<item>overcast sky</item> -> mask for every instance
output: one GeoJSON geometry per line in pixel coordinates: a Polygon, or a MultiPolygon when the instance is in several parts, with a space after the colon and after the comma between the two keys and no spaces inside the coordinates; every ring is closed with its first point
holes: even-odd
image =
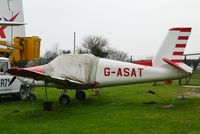
{"type": "Polygon", "coordinates": [[[192,33],[189,40],[188,45],[186,48],[186,53],[200,52],[200,1],[198,0],[23,0],[25,20],[28,24],[26,27],[26,33],[28,36],[37,35],[42,39],[41,46],[41,54],[50,49],[54,44],[58,43],[60,49],[70,50],[73,51],[73,32],[76,32],[77,36],[76,42],[77,46],[80,46],[82,39],[88,35],[99,35],[109,40],[110,47],[113,47],[119,50],[121,50],[133,55],[154,55],[164,39],[169,29],[173,27],[188,26],[192,27],[192,33]]]}

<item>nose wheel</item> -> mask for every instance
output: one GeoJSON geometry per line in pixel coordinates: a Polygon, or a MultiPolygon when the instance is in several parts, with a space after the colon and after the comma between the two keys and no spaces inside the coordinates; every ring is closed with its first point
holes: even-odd
{"type": "Polygon", "coordinates": [[[76,92],[75,96],[77,100],[82,101],[86,100],[86,95],[84,91],[76,91],[76,92]]]}

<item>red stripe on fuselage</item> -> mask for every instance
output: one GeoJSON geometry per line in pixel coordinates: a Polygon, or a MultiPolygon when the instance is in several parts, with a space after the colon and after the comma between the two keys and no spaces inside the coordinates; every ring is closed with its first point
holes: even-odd
{"type": "Polygon", "coordinates": [[[148,60],[144,61],[136,61],[132,63],[137,64],[147,66],[152,66],[152,61],[151,60],[148,60]]]}

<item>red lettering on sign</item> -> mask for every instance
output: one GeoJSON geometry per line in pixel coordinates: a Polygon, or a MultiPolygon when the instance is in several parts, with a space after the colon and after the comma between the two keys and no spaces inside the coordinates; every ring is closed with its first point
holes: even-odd
{"type": "Polygon", "coordinates": [[[104,68],[104,76],[110,76],[110,68],[104,68]]]}

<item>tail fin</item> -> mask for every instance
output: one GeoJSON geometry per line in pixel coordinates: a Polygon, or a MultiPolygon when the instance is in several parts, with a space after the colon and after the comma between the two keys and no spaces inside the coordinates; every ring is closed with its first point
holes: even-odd
{"type": "MultiPolygon", "coordinates": [[[[24,17],[22,4],[22,0],[0,0],[0,20],[3,21],[7,20],[7,22],[24,22],[24,17]]],[[[14,36],[24,37],[25,35],[25,26],[12,27],[4,26],[0,26],[0,40],[8,41],[10,42],[14,36]]]]}
{"type": "Polygon", "coordinates": [[[153,60],[153,66],[158,67],[162,66],[163,65],[167,63],[163,60],[165,58],[169,60],[174,63],[180,63],[182,62],[184,58],[183,54],[189,38],[191,31],[192,28],[188,27],[177,27],[179,28],[175,28],[169,29],[168,33],[163,43],[153,60]]]}

